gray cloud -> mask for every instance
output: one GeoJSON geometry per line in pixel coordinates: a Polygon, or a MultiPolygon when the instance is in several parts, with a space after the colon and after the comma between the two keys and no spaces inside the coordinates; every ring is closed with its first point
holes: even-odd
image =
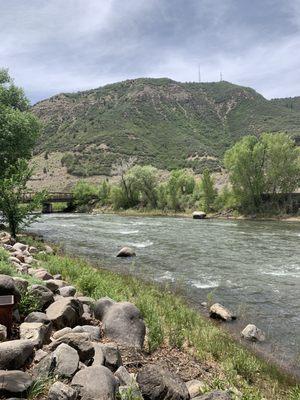
{"type": "Polygon", "coordinates": [[[219,0],[23,0],[0,0],[0,58],[2,67],[8,67],[17,84],[23,87],[33,102],[63,91],[82,90],[129,78],[144,76],[158,77],[164,76],[183,81],[197,80],[199,62],[204,81],[217,81],[221,70],[225,79],[232,82],[253,87],[267,97],[276,97],[300,95],[300,82],[298,75],[300,64],[300,0],[219,0]]]}

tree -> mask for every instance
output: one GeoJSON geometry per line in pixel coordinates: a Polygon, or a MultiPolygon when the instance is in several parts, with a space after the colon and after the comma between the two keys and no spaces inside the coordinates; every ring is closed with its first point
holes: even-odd
{"type": "Polygon", "coordinates": [[[263,194],[271,194],[280,193],[285,194],[296,189],[300,182],[300,172],[299,151],[294,142],[284,133],[276,134],[263,134],[258,138],[254,136],[246,136],[225,153],[224,162],[226,168],[229,173],[230,180],[234,194],[241,207],[246,211],[250,212],[259,210],[262,204],[263,194]]]}
{"type": "Polygon", "coordinates": [[[202,176],[202,179],[199,186],[200,198],[200,203],[203,208],[205,212],[211,211],[213,208],[214,203],[217,196],[217,192],[215,188],[214,187],[214,181],[208,169],[205,169],[202,176]]]}
{"type": "Polygon", "coordinates": [[[134,164],[135,162],[135,158],[131,157],[127,160],[121,160],[120,163],[113,165],[112,170],[112,175],[116,175],[120,177],[120,190],[114,189],[112,192],[112,200],[114,203],[114,199],[117,199],[116,203],[118,204],[118,208],[128,208],[136,206],[138,203],[138,194],[136,190],[135,183],[132,174],[127,173],[134,164]],[[119,205],[122,204],[122,206],[119,205]]]}
{"type": "Polygon", "coordinates": [[[39,215],[32,213],[40,206],[45,194],[42,192],[33,195],[27,203],[23,204],[24,200],[26,200],[26,193],[28,190],[26,186],[29,179],[31,177],[32,171],[28,166],[27,160],[18,160],[11,168],[6,170],[6,176],[0,179],[0,212],[1,210],[4,224],[8,224],[9,229],[13,237],[15,238],[20,229],[34,221],[39,215]]]}
{"type": "Polygon", "coordinates": [[[143,203],[149,205],[153,208],[157,208],[157,190],[158,178],[157,169],[152,166],[140,166],[138,165],[131,168],[126,175],[128,179],[129,175],[134,183],[134,187],[135,191],[138,191],[143,203]]]}
{"type": "Polygon", "coordinates": [[[193,175],[188,171],[184,169],[176,170],[172,171],[169,179],[167,185],[167,190],[168,204],[169,208],[178,211],[181,209],[185,208],[187,200],[189,195],[192,195],[195,185],[195,180],[193,175]]]}
{"type": "Polygon", "coordinates": [[[6,171],[10,169],[13,165],[17,164],[19,159],[29,159],[39,131],[39,124],[37,119],[28,111],[29,107],[29,103],[22,90],[14,85],[12,80],[9,76],[7,70],[0,69],[0,178],[7,175],[6,171]]]}
{"type": "Polygon", "coordinates": [[[95,199],[99,197],[99,191],[97,187],[89,183],[82,180],[78,181],[80,182],[77,182],[72,191],[73,196],[75,205],[81,207],[88,207],[90,202],[95,199]]]}

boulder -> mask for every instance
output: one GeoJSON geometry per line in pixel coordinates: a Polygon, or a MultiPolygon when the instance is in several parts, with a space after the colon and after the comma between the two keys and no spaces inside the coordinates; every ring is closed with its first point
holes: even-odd
{"type": "Polygon", "coordinates": [[[13,278],[7,275],[0,274],[0,296],[9,295],[14,295],[14,299],[15,303],[18,303],[20,299],[20,294],[15,285],[13,278]]]}
{"type": "Polygon", "coordinates": [[[18,291],[23,292],[23,293],[26,292],[29,285],[29,282],[25,279],[19,277],[15,277],[13,278],[15,286],[16,287],[18,291]]]}
{"type": "Polygon", "coordinates": [[[35,254],[38,252],[38,251],[36,247],[32,246],[30,246],[28,250],[30,252],[28,253],[35,254]]]}
{"type": "Polygon", "coordinates": [[[13,252],[14,251],[18,251],[22,252],[28,249],[28,246],[19,242],[15,243],[12,247],[13,252]]]}
{"type": "Polygon", "coordinates": [[[124,366],[120,366],[115,373],[115,376],[118,380],[121,386],[129,386],[133,383],[134,379],[133,378],[124,366]]]}
{"type": "Polygon", "coordinates": [[[67,286],[67,283],[61,280],[50,279],[50,280],[45,281],[45,283],[46,287],[52,291],[53,293],[57,293],[59,289],[65,286],[67,286]]]}
{"type": "Polygon", "coordinates": [[[265,334],[262,330],[258,328],[253,324],[248,324],[243,330],[241,333],[241,336],[246,339],[252,341],[257,341],[261,342],[265,341],[265,334]]]}
{"type": "Polygon", "coordinates": [[[102,325],[105,336],[110,339],[118,343],[134,347],[141,349],[143,346],[146,329],[145,324],[137,307],[128,302],[113,303],[111,306],[107,308],[102,319],[102,325]]]}
{"type": "Polygon", "coordinates": [[[80,325],[72,329],[73,332],[85,332],[89,334],[91,340],[94,341],[100,340],[101,336],[101,331],[99,326],[84,325],[80,326],[80,325]]]}
{"type": "Polygon", "coordinates": [[[34,347],[34,343],[29,340],[11,340],[13,341],[8,341],[0,343],[0,370],[3,369],[3,370],[7,369],[12,370],[21,368],[29,358],[33,355],[34,347]]]}
{"type": "Polygon", "coordinates": [[[84,362],[89,360],[93,357],[95,352],[93,344],[90,340],[89,334],[85,333],[79,333],[71,332],[64,335],[57,340],[51,343],[50,348],[52,350],[56,349],[61,343],[67,344],[75,349],[78,353],[80,361],[84,362]]]}
{"type": "Polygon", "coordinates": [[[195,397],[200,395],[205,389],[206,386],[204,382],[197,380],[192,380],[187,382],[186,381],[186,386],[187,386],[190,397],[191,398],[195,398],[195,397]]]}
{"type": "Polygon", "coordinates": [[[8,393],[20,394],[24,392],[32,385],[33,381],[31,377],[26,373],[22,371],[15,370],[9,371],[2,371],[0,370],[0,394],[2,393],[1,392],[8,393]]]}
{"type": "Polygon", "coordinates": [[[72,328],[68,327],[66,327],[57,331],[53,334],[53,339],[57,340],[58,339],[68,333],[72,332],[72,328]]]}
{"type": "Polygon", "coordinates": [[[35,353],[34,359],[34,363],[39,363],[42,359],[48,355],[49,354],[45,351],[41,349],[38,349],[35,353]]]}
{"type": "Polygon", "coordinates": [[[52,375],[55,367],[55,361],[52,354],[47,354],[46,356],[42,357],[41,361],[37,364],[36,364],[32,370],[32,374],[35,379],[45,379],[52,375]]]}
{"type": "Polygon", "coordinates": [[[177,376],[167,370],[161,368],[155,365],[149,364],[140,369],[137,375],[137,380],[144,399],[147,400],[159,400],[163,399],[182,400],[187,400],[190,398],[189,393],[187,387],[183,381],[177,376]]]}
{"type": "Polygon", "coordinates": [[[53,279],[58,280],[62,280],[62,275],[61,274],[57,274],[53,276],[53,279]]]}
{"type": "Polygon", "coordinates": [[[40,322],[25,322],[20,325],[20,338],[23,339],[31,340],[36,348],[41,348],[44,344],[49,343],[49,341],[51,334],[51,324],[46,325],[40,322]]]}
{"type": "Polygon", "coordinates": [[[24,261],[26,264],[30,264],[37,263],[37,261],[31,256],[27,257],[26,258],[25,256],[24,261]]]}
{"type": "Polygon", "coordinates": [[[48,307],[52,302],[53,304],[54,298],[53,293],[46,287],[42,285],[36,284],[35,284],[28,287],[28,292],[37,298],[38,301],[41,308],[44,309],[48,307]]]}
{"type": "Polygon", "coordinates": [[[94,350],[94,354],[92,366],[99,366],[104,365],[105,358],[104,357],[103,346],[101,343],[97,342],[93,342],[94,350]]]}
{"type": "Polygon", "coordinates": [[[21,265],[21,261],[16,257],[14,256],[10,256],[8,259],[9,262],[16,266],[17,265],[21,265]]]}
{"type": "Polygon", "coordinates": [[[206,217],[206,213],[201,211],[195,211],[194,213],[193,211],[192,218],[195,219],[205,219],[206,217]]]}
{"type": "Polygon", "coordinates": [[[81,303],[77,299],[73,298],[61,298],[53,303],[47,308],[46,313],[48,318],[52,321],[54,325],[57,329],[61,329],[65,327],[73,327],[77,325],[83,313],[83,308],[81,303]]]}
{"type": "Polygon", "coordinates": [[[115,304],[115,301],[107,297],[104,297],[95,302],[93,308],[95,318],[101,321],[103,319],[104,315],[113,304],[115,304]]]}
{"type": "Polygon", "coordinates": [[[54,373],[62,377],[71,378],[76,372],[78,370],[79,358],[77,351],[73,348],[65,343],[61,343],[56,349],[53,354],[55,364],[55,368],[54,373]]]}
{"type": "Polygon", "coordinates": [[[214,303],[210,308],[210,317],[215,319],[219,319],[225,321],[230,321],[236,319],[236,316],[233,315],[232,312],[220,304],[218,303],[214,303]]]}
{"type": "Polygon", "coordinates": [[[92,306],[95,302],[95,300],[93,298],[85,296],[76,296],[76,297],[83,305],[92,306]]]}
{"type": "Polygon", "coordinates": [[[70,297],[74,296],[76,292],[76,288],[73,286],[65,286],[58,289],[58,294],[64,297],[70,297]]]}
{"type": "Polygon", "coordinates": [[[33,271],[33,276],[38,279],[45,281],[53,279],[53,277],[47,270],[43,269],[37,269],[34,273],[33,271]]]}
{"type": "Polygon", "coordinates": [[[45,252],[48,254],[53,254],[54,252],[54,250],[49,245],[45,245],[44,248],[45,252]]]}
{"type": "Polygon", "coordinates": [[[136,256],[136,254],[134,250],[132,248],[128,247],[124,247],[118,252],[116,257],[131,257],[136,256]]]}
{"type": "Polygon", "coordinates": [[[82,400],[115,400],[117,387],[117,382],[114,376],[111,371],[107,368],[102,366],[91,366],[83,369],[76,373],[76,374],[73,378],[71,385],[80,395],[82,400]]]}
{"type": "Polygon", "coordinates": [[[216,390],[211,392],[210,392],[200,396],[195,397],[194,400],[231,400],[232,398],[229,392],[227,391],[216,390]]]}
{"type": "Polygon", "coordinates": [[[24,321],[25,322],[37,322],[42,323],[46,325],[50,324],[51,322],[45,313],[41,312],[30,312],[32,313],[28,314],[24,321]]]}
{"type": "Polygon", "coordinates": [[[14,257],[18,259],[21,263],[24,263],[25,261],[25,257],[23,253],[18,251],[13,252],[11,254],[11,258],[14,257]]]}
{"type": "Polygon", "coordinates": [[[61,382],[57,381],[51,386],[49,390],[47,399],[50,400],[76,400],[77,396],[76,391],[69,386],[61,382]]]}
{"type": "Polygon", "coordinates": [[[6,340],[7,338],[7,330],[6,326],[5,326],[1,324],[0,325],[0,342],[2,342],[6,340]]]}
{"type": "Polygon", "coordinates": [[[112,344],[103,344],[102,346],[102,350],[104,357],[104,366],[108,368],[113,372],[115,372],[122,364],[122,360],[120,352],[117,346],[112,344]]]}

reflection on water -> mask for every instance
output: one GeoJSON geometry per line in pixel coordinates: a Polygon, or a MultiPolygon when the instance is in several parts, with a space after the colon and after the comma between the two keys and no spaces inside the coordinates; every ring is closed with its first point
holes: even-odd
{"type": "Polygon", "coordinates": [[[300,227],[299,223],[206,220],[202,221],[182,218],[142,217],[123,217],[112,215],[50,214],[42,217],[41,222],[33,224],[31,230],[44,235],[46,239],[62,244],[70,253],[82,255],[111,269],[128,271],[147,279],[178,284],[185,290],[186,294],[196,305],[206,300],[208,293],[213,292],[214,299],[241,313],[245,322],[254,323],[266,331],[270,342],[275,346],[280,357],[296,358],[300,351],[300,227]],[[124,245],[135,247],[137,254],[133,265],[127,260],[115,259],[116,252],[124,245]]]}

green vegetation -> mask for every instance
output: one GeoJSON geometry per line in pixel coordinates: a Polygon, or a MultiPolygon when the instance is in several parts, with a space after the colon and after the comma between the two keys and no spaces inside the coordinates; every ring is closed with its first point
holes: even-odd
{"type": "Polygon", "coordinates": [[[164,345],[181,349],[192,353],[201,362],[205,362],[214,365],[210,379],[207,383],[207,390],[218,388],[230,388],[237,392],[242,392],[241,400],[257,400],[268,399],[277,400],[281,399],[294,400],[299,390],[289,378],[280,372],[272,365],[260,359],[236,343],[225,331],[220,329],[210,321],[188,306],[178,293],[174,294],[166,287],[162,291],[160,286],[146,283],[127,275],[121,275],[101,269],[96,269],[83,260],[57,255],[41,255],[42,265],[53,274],[61,273],[65,280],[75,285],[82,294],[98,299],[107,295],[117,301],[131,301],[140,309],[149,330],[147,344],[147,350],[152,352],[164,345]]]}
{"type": "Polygon", "coordinates": [[[264,134],[259,138],[252,136],[247,136],[235,144],[231,149],[226,152],[224,163],[229,173],[230,179],[232,185],[233,193],[242,210],[247,212],[260,211],[263,204],[263,194],[269,194],[272,204],[279,198],[278,194],[282,195],[293,192],[300,184],[300,149],[296,147],[294,142],[284,133],[278,133],[276,134],[264,134]]]}
{"type": "Polygon", "coordinates": [[[191,168],[198,174],[206,168],[219,171],[225,151],[243,136],[265,132],[287,132],[294,137],[300,137],[300,112],[296,107],[293,111],[283,106],[267,100],[250,88],[235,85],[228,82],[206,83],[181,83],[166,79],[137,79],[122,82],[92,90],[70,94],[61,94],[38,103],[32,108],[32,112],[40,118],[44,124],[43,131],[36,149],[36,153],[60,151],[65,152],[62,161],[70,173],[80,176],[99,175],[111,175],[113,165],[121,159],[128,159],[132,156],[136,157],[136,165],[152,165],[157,168],[169,170],[191,168]]]}
{"type": "Polygon", "coordinates": [[[162,180],[158,171],[155,167],[134,165],[134,160],[115,165],[114,169],[120,178],[119,184],[110,185],[106,180],[99,187],[93,186],[85,182],[79,182],[74,189],[75,203],[80,206],[80,211],[85,205],[95,206],[95,202],[102,206],[110,207],[115,210],[127,210],[127,209],[172,211],[177,212],[199,209],[209,213],[227,210],[248,214],[253,213],[287,213],[289,205],[288,194],[293,192],[300,184],[300,152],[293,140],[283,133],[271,134],[264,133],[258,138],[254,136],[246,136],[239,141],[225,153],[224,163],[230,178],[230,187],[226,187],[218,193],[214,185],[214,181],[208,169],[204,170],[201,180],[199,182],[191,170],[181,169],[172,171],[167,179],[162,180]]]}
{"type": "Polygon", "coordinates": [[[0,194],[0,211],[2,215],[3,222],[7,225],[14,238],[21,228],[32,221],[32,211],[36,209],[42,198],[42,194],[37,194],[25,205],[22,204],[27,182],[31,176],[32,172],[28,165],[28,159],[30,158],[39,130],[39,125],[37,120],[32,114],[28,112],[29,104],[22,90],[14,85],[6,70],[0,70],[0,194]]]}

